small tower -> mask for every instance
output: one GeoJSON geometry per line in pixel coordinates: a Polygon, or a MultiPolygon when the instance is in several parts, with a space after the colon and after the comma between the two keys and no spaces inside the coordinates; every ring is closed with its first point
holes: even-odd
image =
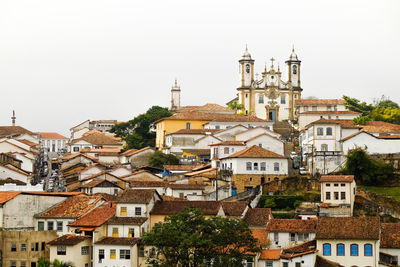
{"type": "Polygon", "coordinates": [[[292,52],[288,60],[285,62],[288,66],[288,84],[289,82],[292,86],[294,90],[299,89],[301,89],[300,76],[300,67],[301,61],[298,59],[293,46],[292,51],[292,52]]]}
{"type": "Polygon", "coordinates": [[[171,106],[170,110],[172,111],[176,111],[181,108],[180,102],[180,98],[181,90],[177,83],[177,79],[175,79],[175,82],[171,89],[171,106]]]}
{"type": "Polygon", "coordinates": [[[244,54],[243,54],[241,59],[239,60],[240,74],[241,79],[240,88],[249,88],[254,80],[254,61],[251,57],[250,53],[248,51],[247,44],[246,47],[244,54]]]}
{"type": "Polygon", "coordinates": [[[15,126],[16,116],[15,117],[15,112],[13,109],[13,114],[11,118],[12,120],[12,126],[15,126]]]}

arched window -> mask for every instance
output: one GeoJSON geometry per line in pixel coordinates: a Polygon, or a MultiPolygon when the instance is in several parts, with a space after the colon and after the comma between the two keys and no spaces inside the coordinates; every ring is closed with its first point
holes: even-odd
{"type": "Polygon", "coordinates": [[[293,65],[293,74],[297,74],[297,65],[293,65]]]}
{"type": "Polygon", "coordinates": [[[274,166],[274,171],[279,171],[279,163],[277,162],[275,162],[273,166],[274,166]]]}
{"type": "Polygon", "coordinates": [[[326,256],[331,256],[331,244],[327,243],[326,243],[324,244],[323,245],[323,255],[326,256]]]}
{"type": "Polygon", "coordinates": [[[328,145],[326,144],[321,144],[321,151],[328,151],[328,145]]]}
{"type": "Polygon", "coordinates": [[[229,147],[225,147],[224,150],[224,154],[229,154],[229,147]]]}
{"type": "Polygon", "coordinates": [[[186,125],[186,129],[190,129],[190,125],[191,126],[190,122],[187,122],[186,125]]]}
{"type": "Polygon", "coordinates": [[[365,244],[364,247],[364,256],[373,256],[372,245],[370,244],[365,244]]]}
{"type": "Polygon", "coordinates": [[[345,256],[345,245],[343,244],[337,244],[337,256],[345,256]]]}
{"type": "Polygon", "coordinates": [[[264,95],[263,94],[259,94],[259,101],[257,101],[261,104],[264,103],[264,95]]]}
{"type": "Polygon", "coordinates": [[[332,136],[332,127],[327,127],[326,131],[326,135],[328,136],[332,136]]]}
{"type": "Polygon", "coordinates": [[[350,247],[350,255],[353,256],[358,256],[359,254],[358,249],[358,245],[356,244],[351,244],[350,247]]]}
{"type": "Polygon", "coordinates": [[[323,136],[323,128],[322,127],[318,127],[317,130],[317,135],[319,136],[323,136]]]}

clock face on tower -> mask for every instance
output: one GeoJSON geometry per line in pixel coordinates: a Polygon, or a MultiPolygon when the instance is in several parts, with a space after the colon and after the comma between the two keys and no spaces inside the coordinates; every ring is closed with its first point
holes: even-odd
{"type": "Polygon", "coordinates": [[[248,64],[246,64],[246,73],[250,73],[250,65],[248,64]]]}

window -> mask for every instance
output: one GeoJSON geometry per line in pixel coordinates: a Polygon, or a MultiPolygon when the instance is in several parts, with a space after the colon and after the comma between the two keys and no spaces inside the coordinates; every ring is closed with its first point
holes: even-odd
{"type": "Polygon", "coordinates": [[[11,267],[16,267],[17,266],[15,261],[12,261],[11,263],[11,267]]]}
{"type": "Polygon", "coordinates": [[[309,233],[298,233],[298,240],[301,241],[308,241],[309,239],[309,233]]]}
{"type": "Polygon", "coordinates": [[[328,151],[328,145],[326,144],[321,144],[321,151],[328,151]]]}
{"type": "Polygon", "coordinates": [[[54,230],[54,222],[52,221],[48,221],[47,224],[47,230],[54,230]]]}
{"type": "Polygon", "coordinates": [[[38,231],[43,231],[44,229],[44,222],[43,221],[39,221],[38,224],[38,231]]]}
{"type": "Polygon", "coordinates": [[[295,233],[290,233],[290,240],[291,242],[295,242],[296,241],[296,237],[295,233]]]}
{"type": "Polygon", "coordinates": [[[279,233],[275,232],[274,233],[274,240],[277,244],[279,241],[279,233]]]}
{"type": "Polygon", "coordinates": [[[17,248],[16,243],[12,243],[11,246],[11,252],[16,252],[17,250],[17,248]]]}
{"type": "Polygon", "coordinates": [[[35,251],[39,251],[39,244],[37,241],[35,244],[35,251]]]}
{"type": "Polygon", "coordinates": [[[304,106],[303,110],[306,112],[308,111],[308,106],[304,106]]]}
{"type": "Polygon", "coordinates": [[[301,263],[300,262],[296,262],[295,265],[295,267],[301,267],[301,263]]]}
{"type": "Polygon", "coordinates": [[[89,255],[89,246],[82,246],[81,249],[81,255],[89,255]]]}
{"type": "Polygon", "coordinates": [[[79,152],[79,147],[73,147],[73,152],[79,152]]]}
{"type": "Polygon", "coordinates": [[[120,251],[120,259],[130,259],[130,250],[126,250],[122,249],[120,251]]]}
{"type": "Polygon", "coordinates": [[[283,93],[283,95],[281,95],[281,104],[285,104],[286,102],[286,97],[283,93]]]}
{"type": "Polygon", "coordinates": [[[356,244],[351,244],[350,247],[350,255],[353,256],[357,256],[359,255],[358,250],[358,245],[356,244]]]}
{"type": "Polygon", "coordinates": [[[263,171],[267,170],[266,169],[266,163],[265,162],[261,162],[260,166],[260,170],[263,171]]]}
{"type": "Polygon", "coordinates": [[[340,185],[338,184],[334,184],[334,187],[338,187],[340,185]]]}
{"type": "Polygon", "coordinates": [[[258,163],[254,163],[253,166],[254,170],[258,170],[258,163]]]}
{"type": "Polygon", "coordinates": [[[27,244],[26,243],[22,243],[21,246],[21,252],[23,252],[27,251],[27,244]]]}
{"type": "Polygon", "coordinates": [[[312,111],[317,111],[317,106],[312,106],[312,111]]]}
{"type": "Polygon", "coordinates": [[[128,231],[128,237],[135,237],[135,233],[134,228],[129,228],[128,231]]]}
{"type": "Polygon", "coordinates": [[[229,147],[225,147],[224,150],[224,154],[229,154],[229,147]]]}
{"type": "Polygon", "coordinates": [[[57,231],[63,231],[63,222],[61,221],[62,222],[58,221],[57,224],[57,231]]]}
{"type": "Polygon", "coordinates": [[[345,200],[346,198],[346,192],[340,192],[341,198],[341,200],[345,200]]]}
{"type": "Polygon", "coordinates": [[[373,254],[372,249],[372,245],[370,244],[365,244],[364,247],[364,256],[372,256],[373,254]]]}
{"type": "Polygon", "coordinates": [[[144,246],[139,246],[139,257],[144,257],[145,255],[144,256],[145,252],[144,254],[145,250],[144,252],[144,246]]]}
{"type": "Polygon", "coordinates": [[[335,200],[339,200],[339,192],[334,192],[334,198],[335,200]]]}
{"type": "Polygon", "coordinates": [[[110,249],[110,259],[116,259],[116,249],[110,249]]]}
{"type": "Polygon", "coordinates": [[[46,243],[44,242],[42,242],[41,245],[41,250],[44,251],[45,249],[45,247],[46,243]]]}
{"type": "Polygon", "coordinates": [[[332,128],[331,127],[327,127],[326,131],[326,135],[328,136],[332,136],[332,128]]]}
{"type": "Polygon", "coordinates": [[[190,129],[190,125],[191,126],[190,122],[187,122],[186,125],[186,129],[190,129]]]}
{"type": "Polygon", "coordinates": [[[337,244],[337,256],[345,256],[345,248],[344,244],[337,244]]]}
{"type": "Polygon", "coordinates": [[[259,94],[259,98],[258,103],[263,104],[264,102],[264,98],[263,94],[259,94]]]}
{"type": "Polygon", "coordinates": [[[246,267],[253,267],[254,266],[254,262],[253,258],[248,258],[246,261],[246,267]]]}
{"type": "Polygon", "coordinates": [[[118,227],[113,227],[112,230],[112,237],[118,237],[119,235],[119,231],[118,227]]]}
{"type": "Polygon", "coordinates": [[[104,251],[104,249],[99,249],[99,255],[98,253],[99,259],[100,260],[101,260],[105,258],[104,251]]]}
{"type": "Polygon", "coordinates": [[[326,200],[330,200],[331,198],[331,192],[326,192],[326,200]]]}
{"type": "Polygon", "coordinates": [[[66,255],[66,246],[58,246],[57,249],[57,255],[66,255]]]}
{"type": "Polygon", "coordinates": [[[26,261],[25,263],[24,261],[20,263],[20,266],[22,267],[26,267],[26,261]]]}
{"type": "Polygon", "coordinates": [[[344,187],[345,186],[344,182],[342,185],[341,183],[341,187],[344,187]]]}
{"type": "Polygon", "coordinates": [[[266,261],[265,263],[265,267],[273,267],[273,261],[266,261]]]}
{"type": "Polygon", "coordinates": [[[331,187],[330,186],[329,182],[328,184],[326,184],[327,187],[331,187]]]}
{"type": "Polygon", "coordinates": [[[289,263],[287,262],[283,262],[283,267],[289,267],[289,263]]]}
{"type": "Polygon", "coordinates": [[[331,111],[332,110],[332,106],[328,105],[327,107],[327,111],[331,111]]]}
{"type": "Polygon", "coordinates": [[[127,207],[121,207],[120,210],[120,216],[127,216],[127,207]]]}
{"type": "Polygon", "coordinates": [[[137,216],[141,216],[141,207],[135,207],[135,215],[137,216]]]}
{"type": "Polygon", "coordinates": [[[326,256],[331,256],[331,244],[327,243],[326,243],[324,244],[323,245],[323,255],[326,256]]]}
{"type": "Polygon", "coordinates": [[[322,127],[318,127],[317,130],[317,136],[323,136],[323,128],[322,127]]]}
{"type": "Polygon", "coordinates": [[[220,129],[220,125],[217,125],[216,124],[215,129],[220,129]]]}
{"type": "Polygon", "coordinates": [[[279,169],[279,163],[275,162],[273,166],[274,166],[274,171],[279,171],[280,167],[279,169]]]}
{"type": "Polygon", "coordinates": [[[246,170],[251,171],[252,169],[252,163],[250,162],[246,162],[246,170]]]}

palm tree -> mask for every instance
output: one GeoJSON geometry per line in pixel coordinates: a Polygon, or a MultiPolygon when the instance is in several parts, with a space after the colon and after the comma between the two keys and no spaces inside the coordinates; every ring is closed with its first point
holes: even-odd
{"type": "Polygon", "coordinates": [[[243,109],[244,107],[244,105],[243,104],[239,104],[237,100],[234,101],[228,104],[228,107],[231,109],[235,111],[236,114],[238,112],[236,111],[243,109]]]}

